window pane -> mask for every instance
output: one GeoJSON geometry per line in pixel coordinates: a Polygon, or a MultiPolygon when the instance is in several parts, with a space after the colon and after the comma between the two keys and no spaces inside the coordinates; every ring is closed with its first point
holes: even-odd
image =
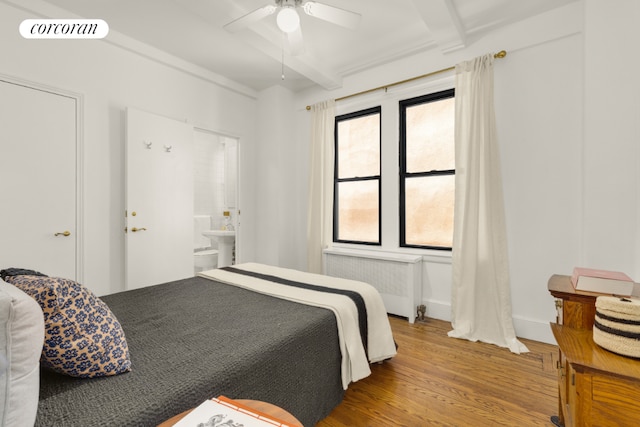
{"type": "Polygon", "coordinates": [[[407,178],[405,188],[406,201],[405,208],[405,217],[406,225],[405,244],[410,245],[444,247],[452,247],[454,203],[454,189],[455,175],[439,175],[434,176],[407,178]]]}
{"type": "Polygon", "coordinates": [[[338,205],[339,209],[338,214],[338,240],[377,243],[379,242],[379,227],[378,223],[379,213],[379,192],[378,188],[379,184],[379,180],[369,180],[365,181],[345,182],[338,183],[338,205]]]}
{"type": "Polygon", "coordinates": [[[375,176],[380,174],[380,114],[373,114],[346,120],[338,121],[338,179],[375,176]]]}
{"type": "Polygon", "coordinates": [[[406,108],[406,169],[407,173],[426,172],[437,170],[446,170],[455,169],[454,146],[454,135],[455,97],[413,106],[406,108]]]}

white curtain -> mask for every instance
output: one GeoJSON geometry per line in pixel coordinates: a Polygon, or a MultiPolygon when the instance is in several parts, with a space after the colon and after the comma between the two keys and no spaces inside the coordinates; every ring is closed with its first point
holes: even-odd
{"type": "Polygon", "coordinates": [[[452,337],[485,342],[508,348],[515,353],[528,352],[527,348],[516,339],[512,318],[506,232],[498,148],[496,134],[493,94],[493,54],[484,56],[456,65],[455,98],[455,146],[456,166],[454,228],[452,257],[453,271],[452,296],[452,330],[448,335],[452,337]]]}
{"type": "Polygon", "coordinates": [[[309,169],[308,209],[307,230],[307,249],[308,271],[314,273],[322,273],[322,250],[332,241],[332,227],[333,179],[335,100],[328,100],[312,106],[312,128],[309,169]]]}

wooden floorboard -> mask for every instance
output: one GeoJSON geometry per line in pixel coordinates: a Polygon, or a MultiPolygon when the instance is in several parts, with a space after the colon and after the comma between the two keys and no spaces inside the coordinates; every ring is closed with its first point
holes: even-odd
{"type": "Polygon", "coordinates": [[[531,352],[518,355],[494,345],[450,338],[446,335],[451,328],[451,323],[432,319],[419,323],[409,324],[406,319],[391,316],[390,320],[395,340],[399,347],[397,356],[381,364],[372,364],[372,375],[350,385],[341,404],[316,427],[454,426],[551,426],[550,416],[556,414],[558,408],[556,363],[558,356],[557,346],[521,339],[531,352]]]}

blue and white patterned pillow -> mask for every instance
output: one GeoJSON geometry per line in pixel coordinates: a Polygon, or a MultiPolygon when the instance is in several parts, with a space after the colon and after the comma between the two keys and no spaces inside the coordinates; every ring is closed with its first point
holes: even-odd
{"type": "Polygon", "coordinates": [[[45,325],[45,339],[41,357],[41,364],[60,373],[76,377],[89,378],[116,375],[131,370],[131,364],[127,342],[121,326],[107,305],[87,288],[72,280],[42,276],[17,275],[5,279],[35,299],[43,309],[45,325]]]}

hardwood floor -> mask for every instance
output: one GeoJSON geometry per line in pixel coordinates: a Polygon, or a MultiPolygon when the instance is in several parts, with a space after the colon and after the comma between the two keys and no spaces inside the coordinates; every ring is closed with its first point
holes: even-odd
{"type": "Polygon", "coordinates": [[[409,324],[406,319],[390,317],[394,337],[399,347],[397,356],[389,361],[373,365],[371,376],[350,385],[343,402],[324,420],[316,427],[370,427],[475,426],[551,426],[550,415],[557,415],[558,399],[556,362],[558,357],[557,346],[521,339],[531,352],[519,355],[512,354],[509,350],[492,345],[450,338],[446,335],[451,328],[451,323],[432,319],[422,323],[409,324]]]}

